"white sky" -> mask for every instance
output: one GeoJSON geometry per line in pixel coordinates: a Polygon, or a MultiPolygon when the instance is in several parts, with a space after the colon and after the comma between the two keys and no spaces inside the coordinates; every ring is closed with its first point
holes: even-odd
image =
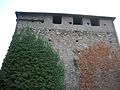
{"type": "Polygon", "coordinates": [[[35,12],[47,12],[64,13],[82,14],[88,15],[91,15],[106,16],[116,17],[116,20],[114,22],[117,34],[120,41],[120,14],[119,10],[120,8],[120,4],[119,0],[0,0],[0,68],[2,65],[3,59],[4,59],[13,36],[15,29],[16,24],[16,20],[15,11],[35,12]]]}

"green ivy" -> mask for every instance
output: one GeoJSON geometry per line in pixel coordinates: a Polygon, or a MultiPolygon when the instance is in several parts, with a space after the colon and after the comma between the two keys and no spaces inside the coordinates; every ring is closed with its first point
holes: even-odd
{"type": "Polygon", "coordinates": [[[27,28],[22,28],[22,30],[16,31],[14,35],[11,43],[7,54],[2,65],[2,67],[0,73],[0,90],[64,90],[64,66],[62,61],[57,53],[53,50],[51,46],[43,37],[38,35],[33,32],[30,28],[26,27],[27,28]]]}

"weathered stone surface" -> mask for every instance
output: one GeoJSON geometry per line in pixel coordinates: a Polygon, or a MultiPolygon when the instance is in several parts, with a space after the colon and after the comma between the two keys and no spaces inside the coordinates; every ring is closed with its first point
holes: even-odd
{"type": "Polygon", "coordinates": [[[101,40],[106,42],[115,48],[119,46],[117,38],[114,27],[113,28],[113,23],[111,19],[102,18],[96,17],[99,18],[100,26],[91,26],[89,16],[87,17],[83,17],[83,25],[77,25],[69,24],[69,22],[73,22],[73,18],[70,16],[62,16],[62,24],[53,24],[52,21],[52,16],[50,15],[43,15],[37,16],[31,15],[21,16],[23,15],[19,16],[19,20],[17,24],[17,29],[15,30],[20,30],[20,28],[28,26],[34,31],[38,34],[39,34],[45,37],[52,45],[55,50],[59,53],[60,57],[64,62],[65,66],[65,86],[66,90],[79,90],[80,88],[81,73],[80,71],[81,71],[77,62],[77,57],[74,52],[77,48],[77,50],[81,50],[93,44],[95,43],[93,42],[99,41],[101,40]],[[42,24],[40,20],[42,20],[44,21],[42,24]],[[34,21],[29,21],[32,19],[34,21]],[[87,24],[89,21],[89,25],[87,24]],[[107,25],[104,25],[105,24],[107,25]]]}

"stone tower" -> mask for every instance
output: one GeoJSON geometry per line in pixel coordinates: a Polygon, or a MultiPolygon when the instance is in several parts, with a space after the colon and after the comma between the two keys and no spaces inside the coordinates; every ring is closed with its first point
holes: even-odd
{"type": "Polygon", "coordinates": [[[119,47],[119,43],[118,40],[114,26],[113,22],[115,18],[115,17],[94,16],[90,15],[83,15],[73,14],[55,13],[45,13],[39,12],[41,13],[33,12],[16,12],[17,22],[16,31],[19,30],[24,27],[29,26],[32,30],[45,37],[48,41],[53,47],[60,56],[60,58],[64,61],[65,67],[65,81],[66,90],[79,90],[79,82],[81,77],[80,76],[80,71],[77,67],[75,60],[78,57],[74,54],[74,50],[81,50],[93,44],[98,41],[102,40],[109,44],[110,46],[114,48],[119,47]]]}

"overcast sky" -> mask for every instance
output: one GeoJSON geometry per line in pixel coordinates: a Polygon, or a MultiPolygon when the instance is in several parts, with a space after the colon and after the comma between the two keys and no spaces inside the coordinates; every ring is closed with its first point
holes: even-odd
{"type": "Polygon", "coordinates": [[[63,13],[82,14],[89,15],[107,16],[116,17],[115,21],[114,22],[117,34],[120,41],[120,11],[119,13],[120,4],[119,0],[0,0],[0,68],[2,65],[3,59],[4,59],[13,36],[15,29],[16,24],[16,20],[15,11],[35,12],[46,12],[63,13]]]}

